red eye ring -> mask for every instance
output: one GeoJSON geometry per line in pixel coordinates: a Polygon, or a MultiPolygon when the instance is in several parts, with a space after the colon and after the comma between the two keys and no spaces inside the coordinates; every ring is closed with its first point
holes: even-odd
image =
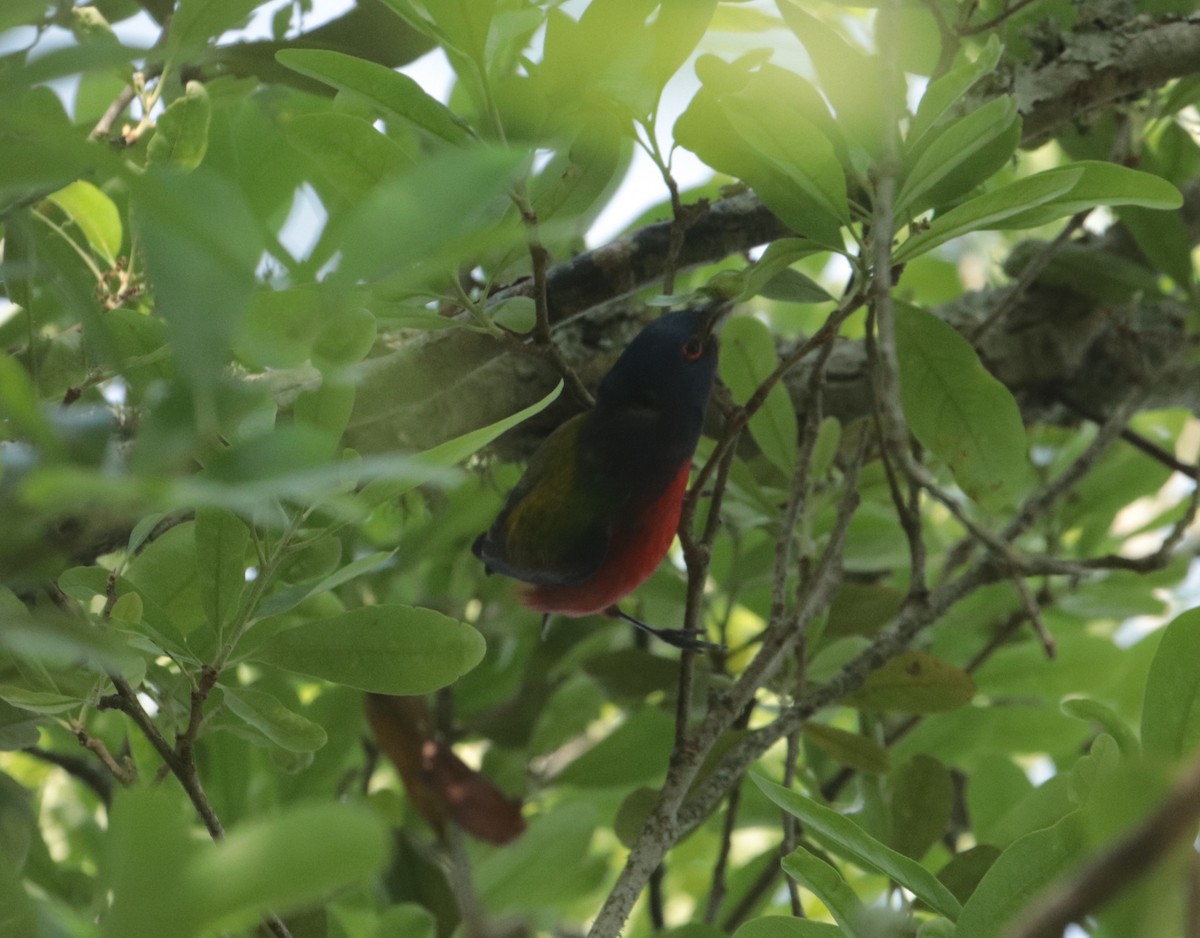
{"type": "Polygon", "coordinates": [[[697,339],[691,339],[682,346],[683,357],[689,361],[696,361],[703,355],[704,349],[703,344],[697,339]]]}

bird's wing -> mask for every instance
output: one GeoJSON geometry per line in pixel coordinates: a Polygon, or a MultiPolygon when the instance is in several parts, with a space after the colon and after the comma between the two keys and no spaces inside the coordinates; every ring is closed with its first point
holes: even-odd
{"type": "Polygon", "coordinates": [[[609,550],[611,513],[603,489],[603,481],[594,478],[587,452],[581,446],[581,433],[590,414],[582,414],[562,425],[540,447],[491,528],[477,539],[472,548],[491,570],[536,585],[583,583],[600,568],[609,550]]]}

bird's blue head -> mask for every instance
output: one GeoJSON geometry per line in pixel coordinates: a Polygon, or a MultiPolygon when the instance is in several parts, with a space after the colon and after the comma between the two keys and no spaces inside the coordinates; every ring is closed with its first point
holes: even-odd
{"type": "Polygon", "coordinates": [[[713,303],[664,315],[643,329],[628,346],[602,381],[597,391],[597,407],[653,409],[684,424],[698,436],[717,366],[718,346],[714,328],[728,304],[713,303]]]}

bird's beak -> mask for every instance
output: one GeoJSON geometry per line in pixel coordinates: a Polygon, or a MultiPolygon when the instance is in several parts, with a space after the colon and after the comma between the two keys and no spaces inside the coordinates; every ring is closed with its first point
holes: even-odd
{"type": "Polygon", "coordinates": [[[699,314],[695,338],[705,345],[710,341],[720,326],[733,309],[733,301],[722,299],[720,300],[712,300],[705,304],[698,310],[699,314]]]}

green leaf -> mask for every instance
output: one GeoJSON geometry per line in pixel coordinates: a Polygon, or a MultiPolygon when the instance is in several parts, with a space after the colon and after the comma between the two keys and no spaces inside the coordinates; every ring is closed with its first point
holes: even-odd
{"type": "Polygon", "coordinates": [[[110,266],[114,266],[123,242],[124,232],[120,214],[115,204],[105,193],[91,183],[84,180],[77,180],[46,197],[64,212],[82,231],[89,244],[110,266]]]}
{"type": "Polygon", "coordinates": [[[558,783],[588,788],[597,787],[606,788],[645,783],[660,783],[667,766],[665,754],[669,752],[674,735],[674,720],[660,709],[648,708],[636,712],[604,739],[566,766],[557,779],[558,783]]]}
{"type": "Polygon", "coordinates": [[[1018,405],[1009,390],[984,369],[971,345],[957,332],[928,311],[904,304],[896,309],[896,330],[903,408],[913,433],[923,445],[947,463],[965,494],[986,508],[999,509],[1014,502],[1029,480],[1028,446],[1018,405]]]}
{"type": "MultiPolygon", "coordinates": [[[[0,631],[0,648],[51,669],[71,670],[86,668],[100,675],[118,674],[136,684],[143,678],[146,664],[141,654],[129,647],[124,638],[112,630],[71,618],[41,614],[20,616],[3,615],[0,631]]],[[[10,702],[17,703],[10,695],[4,695],[10,702]]]]}
{"type": "MultiPolygon", "coordinates": [[[[264,499],[287,498],[309,503],[350,492],[358,486],[370,483],[399,483],[401,487],[432,483],[443,483],[455,477],[450,470],[417,466],[411,456],[399,455],[352,458],[337,462],[327,462],[333,442],[323,433],[308,425],[296,424],[244,445],[236,445],[210,460],[208,469],[221,471],[179,480],[171,488],[171,502],[181,505],[222,505],[245,515],[261,509],[264,499]],[[296,468],[289,470],[285,461],[290,455],[297,458],[296,468]]],[[[344,499],[354,501],[347,493],[344,499]]]]}
{"type": "Polygon", "coordinates": [[[327,742],[326,732],[321,726],[288,709],[271,694],[248,687],[234,688],[221,686],[221,697],[226,707],[272,742],[291,752],[310,752],[322,748],[327,742]]]}
{"type": "Polygon", "coordinates": [[[829,910],[845,938],[855,938],[863,934],[855,929],[865,910],[855,893],[833,866],[801,847],[783,859],[782,866],[785,873],[820,899],[829,910]]]}
{"type": "Polygon", "coordinates": [[[826,290],[810,278],[798,271],[791,268],[785,268],[773,276],[762,285],[757,294],[769,299],[802,304],[829,302],[833,299],[826,290]]]}
{"type": "Polygon", "coordinates": [[[502,850],[492,851],[478,862],[473,871],[478,893],[491,913],[519,912],[524,916],[541,907],[558,908],[565,896],[580,895],[598,887],[608,873],[608,866],[601,857],[592,854],[591,846],[599,823],[597,808],[590,803],[566,802],[555,806],[534,817],[525,833],[502,850]]]}
{"type": "Polygon", "coordinates": [[[184,95],[173,102],[157,120],[154,133],[147,148],[148,164],[168,169],[187,172],[197,168],[203,160],[207,150],[209,130],[211,122],[211,105],[207,91],[200,81],[188,81],[184,95]]]}
{"type": "Polygon", "coordinates": [[[338,89],[359,96],[388,114],[400,116],[433,135],[451,144],[465,145],[473,136],[467,125],[426,92],[411,78],[380,64],[330,50],[308,49],[285,49],[276,53],[277,60],[286,67],[338,89]]]}
{"type": "Polygon", "coordinates": [[[727,938],[727,932],[723,929],[714,924],[708,924],[701,922],[691,922],[664,930],[657,933],[661,938],[727,938]]]}
{"type": "Polygon", "coordinates": [[[658,800],[660,793],[659,789],[646,786],[641,786],[632,790],[621,803],[613,823],[613,831],[626,849],[632,849],[642,828],[658,800]]]}
{"type": "Polygon", "coordinates": [[[829,98],[841,126],[869,153],[877,155],[880,151],[884,134],[895,132],[884,124],[883,95],[891,94],[899,98],[896,89],[885,84],[879,55],[867,55],[861,48],[846,41],[838,31],[789,0],[776,0],[776,4],[786,24],[806,48],[817,72],[822,90],[829,98]]]}
{"type": "Polygon", "coordinates": [[[1066,166],[1044,171],[1040,176],[1074,176],[1075,171],[1082,171],[1070,189],[1051,201],[1006,218],[1000,227],[1006,229],[1018,229],[1038,226],[1100,205],[1115,206],[1127,205],[1155,209],[1178,209],[1182,203],[1182,195],[1174,185],[1161,177],[1115,164],[1095,161],[1077,161],[1066,166]]]}
{"type": "Polygon", "coordinates": [[[393,557],[396,550],[386,552],[377,552],[357,559],[341,567],[331,574],[287,587],[271,595],[259,605],[257,612],[260,618],[281,614],[295,607],[310,597],[333,589],[359,576],[379,568],[393,557]]]}
{"type": "Polygon", "coordinates": [[[10,0],[0,12],[0,30],[7,30],[20,25],[41,21],[46,11],[44,0],[10,0]]]}
{"type": "Polygon", "coordinates": [[[31,801],[30,793],[8,774],[0,772],[0,880],[20,874],[25,864],[36,835],[38,820],[31,801]]]}
{"type": "Polygon", "coordinates": [[[1078,161],[1064,166],[1044,171],[968,201],[935,218],[925,230],[911,236],[894,254],[897,262],[906,260],[969,231],[992,229],[1018,229],[1038,226],[1101,205],[1129,205],[1155,209],[1179,208],[1183,198],[1177,188],[1160,177],[1113,164],[1093,161],[1078,161]]]}
{"type": "Polygon", "coordinates": [[[316,429],[325,435],[331,442],[331,457],[336,447],[336,441],[340,439],[345,430],[351,416],[357,391],[354,384],[327,377],[317,389],[303,391],[295,401],[293,413],[297,422],[316,429]]]}
{"type": "Polygon", "coordinates": [[[354,115],[331,112],[298,116],[286,126],[286,136],[291,145],[312,160],[327,182],[347,201],[352,202],[365,198],[374,187],[412,165],[412,157],[393,139],[377,130],[369,121],[354,115]]]}
{"type": "Polygon", "coordinates": [[[0,752],[23,749],[37,744],[40,734],[38,727],[38,719],[27,710],[12,705],[0,698],[0,752]]]}
{"type": "Polygon", "coordinates": [[[200,590],[195,533],[195,522],[186,522],[171,528],[145,548],[130,564],[124,578],[167,615],[176,632],[185,636],[201,625],[206,618],[200,590]]]}
{"type": "Polygon", "coordinates": [[[513,332],[522,333],[528,333],[534,329],[536,322],[536,302],[532,297],[516,296],[504,299],[487,309],[492,322],[513,332]]]}
{"type": "Polygon", "coordinates": [[[969,706],[931,715],[892,748],[892,758],[901,761],[919,752],[926,752],[949,764],[975,766],[982,754],[980,749],[986,743],[986,750],[1008,753],[1048,753],[1058,758],[1077,757],[1079,749],[1092,734],[1087,726],[1061,713],[1058,707],[1023,699],[1005,701],[1005,706],[969,706]]]}
{"type": "Polygon", "coordinates": [[[1190,291],[1195,278],[1191,253],[1191,241],[1182,214],[1178,212],[1166,213],[1136,206],[1125,206],[1118,213],[1121,223],[1132,235],[1139,249],[1154,266],[1171,277],[1180,288],[1190,291]]]}
{"type": "Polygon", "coordinates": [[[1002,49],[999,39],[993,33],[979,53],[975,62],[958,66],[946,74],[929,83],[923,95],[910,125],[906,144],[913,152],[920,146],[923,137],[981,77],[992,73],[999,60],[1002,49]]]}
{"type": "MultiPolygon", "coordinates": [[[[753,316],[731,318],[722,331],[719,368],[722,379],[728,385],[736,403],[745,404],[765,378],[774,370],[778,363],[775,345],[768,328],[753,316]]],[[[765,455],[789,477],[792,473],[798,447],[798,421],[790,399],[782,383],[777,383],[769,393],[763,406],[751,417],[749,425],[752,436],[765,455]]]]}
{"type": "Polygon", "coordinates": [[[783,238],[769,244],[758,261],[746,268],[744,285],[737,299],[744,300],[760,294],[764,286],[785,270],[789,269],[791,264],[824,250],[820,245],[802,238],[783,238]]]}
{"type": "Polygon", "coordinates": [[[374,315],[364,307],[353,306],[326,316],[327,320],[318,333],[312,349],[314,364],[323,369],[358,363],[369,353],[376,339],[377,327],[374,315]]]}
{"type": "Polygon", "coordinates": [[[437,474],[446,468],[457,465],[492,442],[508,430],[542,411],[557,399],[562,391],[564,384],[561,380],[550,393],[535,403],[499,421],[451,439],[413,457],[416,468],[414,476],[411,480],[398,484],[384,484],[370,488],[364,495],[368,503],[375,504],[384,499],[394,499],[425,483],[428,479],[423,477],[421,467],[425,467],[429,478],[436,478],[437,474]]]}
{"type": "Polygon", "coordinates": [[[896,212],[899,217],[922,206],[922,198],[961,167],[970,171],[972,176],[960,185],[960,191],[968,190],[988,177],[997,168],[995,156],[985,160],[978,158],[989,144],[1006,134],[1012,138],[1006,153],[999,154],[1001,166],[1010,156],[1017,143],[1017,136],[1010,131],[1018,118],[1016,99],[1010,96],[1001,96],[990,101],[964,117],[958,119],[936,132],[912,162],[896,199],[896,212]],[[963,165],[974,159],[976,164],[970,168],[963,165]]]}
{"type": "MultiPolygon", "coordinates": [[[[32,193],[58,190],[73,180],[96,172],[99,164],[106,170],[118,171],[105,153],[71,128],[59,101],[48,88],[42,88],[50,97],[50,105],[35,91],[16,104],[8,97],[0,114],[0,208],[7,210],[18,200],[24,201],[32,193]]],[[[27,69],[10,67],[0,77],[0,95],[4,94],[6,83],[19,78],[21,92],[27,91],[32,78],[27,69]]],[[[44,62],[55,54],[50,52],[39,60],[44,62]]],[[[6,218],[6,236],[9,219],[6,218]]]]}
{"type": "Polygon", "coordinates": [[[959,708],[970,702],[976,691],[975,683],[968,673],[925,652],[909,651],[901,653],[870,674],[860,689],[845,700],[852,705],[864,709],[918,713],[930,713],[959,708]]]}
{"type": "Polygon", "coordinates": [[[405,936],[405,938],[436,938],[437,934],[435,917],[425,906],[415,903],[402,903],[386,908],[378,918],[378,935],[383,936],[390,935],[405,936]]]}
{"type": "Polygon", "coordinates": [[[653,26],[655,45],[651,68],[658,88],[662,88],[673,74],[680,68],[696,48],[708,29],[717,5],[716,0],[663,0],[653,26]]]}
{"type": "Polygon", "coordinates": [[[915,860],[921,860],[929,850],[948,829],[955,800],[954,783],[947,768],[934,758],[919,753],[893,772],[890,779],[892,828],[889,843],[893,849],[915,860]]]}
{"type": "Polygon", "coordinates": [[[248,527],[236,516],[224,509],[206,507],[197,510],[195,523],[196,567],[199,572],[199,587],[202,604],[210,625],[219,632],[235,616],[245,584],[246,564],[245,556],[250,534],[248,527]]]}
{"type": "Polygon", "coordinates": [[[1062,701],[1061,707],[1064,713],[1077,719],[1097,723],[1105,729],[1115,740],[1123,756],[1134,760],[1140,756],[1141,748],[1138,738],[1117,712],[1111,707],[1099,701],[1084,697],[1077,697],[1062,701]]]}
{"type": "Polygon", "coordinates": [[[199,923],[192,907],[197,904],[193,884],[182,875],[200,845],[190,840],[189,815],[178,794],[168,786],[134,789],[117,789],[110,812],[105,854],[100,866],[100,879],[109,898],[101,922],[101,934],[108,938],[157,934],[163,922],[170,921],[172,933],[178,938],[190,938],[199,932],[199,923]]]}
{"type": "Polygon", "coordinates": [[[779,807],[798,818],[812,831],[817,833],[864,869],[873,870],[890,877],[921,899],[939,913],[954,921],[961,910],[958,901],[931,873],[919,864],[893,850],[869,835],[851,819],[796,792],[772,782],[753,771],[750,776],[757,786],[779,807]]]}
{"type": "Polygon", "coordinates": [[[398,605],[380,605],[351,610],[334,618],[308,623],[275,635],[255,652],[255,658],[282,668],[370,692],[399,695],[425,694],[451,683],[478,664],[486,648],[483,637],[470,626],[429,609],[398,605]]]}
{"type": "Polygon", "coordinates": [[[1083,171],[1073,164],[1064,171],[1050,175],[1043,173],[1028,177],[972,199],[944,213],[940,213],[924,228],[911,234],[894,253],[894,260],[899,263],[928,252],[948,241],[972,231],[1003,227],[1004,221],[1034,207],[1041,206],[1068,192],[1083,175],[1083,171]]]}
{"type": "Polygon", "coordinates": [[[725,114],[746,144],[812,198],[836,221],[846,223],[849,217],[845,175],[833,147],[817,126],[803,118],[766,88],[753,82],[741,91],[728,97],[723,103],[725,114]]]}
{"type": "MultiPolygon", "coordinates": [[[[705,163],[721,172],[740,178],[752,186],[765,205],[792,229],[830,250],[842,250],[841,218],[827,208],[822,199],[814,196],[782,167],[750,145],[734,127],[730,112],[736,109],[706,82],[674,125],[674,135],[677,142],[698,155],[705,163]]],[[[782,94],[765,78],[751,90],[757,97],[794,104],[789,95],[782,94]]],[[[823,134],[822,140],[807,140],[804,146],[819,164],[832,146],[823,134]]],[[[789,109],[787,118],[818,126],[797,106],[789,109]]],[[[824,107],[814,90],[813,95],[820,107],[824,107]]],[[[768,152],[774,152],[773,144],[768,143],[768,152]]],[[[811,189],[816,183],[806,177],[811,189]]]]}
{"type": "Polygon", "coordinates": [[[317,290],[302,288],[277,290],[256,290],[232,339],[234,351],[242,362],[254,368],[287,368],[301,366],[308,360],[321,325],[322,306],[321,295],[317,290]]]}
{"type": "Polygon", "coordinates": [[[50,424],[43,413],[34,387],[29,375],[13,355],[0,356],[0,435],[7,439],[24,437],[53,454],[61,450],[61,445],[50,424]]]}
{"type": "Polygon", "coordinates": [[[501,197],[506,199],[511,180],[528,157],[526,153],[495,148],[476,148],[448,152],[437,159],[423,160],[412,169],[378,186],[369,200],[356,206],[332,227],[344,255],[338,273],[339,277],[374,280],[390,275],[389,285],[417,290],[435,282],[441,290],[446,272],[464,257],[482,249],[512,247],[525,238],[518,224],[499,225],[501,197]]]}
{"type": "Polygon", "coordinates": [[[197,851],[180,882],[177,892],[181,918],[196,917],[210,933],[252,926],[267,908],[279,913],[317,903],[339,888],[360,882],[364,884],[387,862],[390,836],[375,813],[359,805],[326,803],[291,807],[276,816],[246,822],[233,829],[222,843],[197,851]]]}
{"type": "Polygon", "coordinates": [[[1001,853],[1000,849],[989,844],[979,844],[955,855],[938,873],[938,877],[961,902],[967,902],[984,876],[1001,853]]]}
{"type": "Polygon", "coordinates": [[[608,120],[598,117],[588,123],[569,147],[560,150],[530,183],[530,196],[541,224],[551,219],[562,225],[565,232],[574,237],[581,237],[588,222],[592,220],[611,195],[611,187],[628,166],[629,148],[623,125],[614,118],[608,120]]]}
{"type": "Polygon", "coordinates": [[[829,725],[810,722],[805,724],[802,731],[806,740],[840,763],[861,772],[877,775],[889,772],[890,758],[887,750],[878,743],[860,734],[848,732],[829,725]]]}
{"type": "Polygon", "coordinates": [[[243,25],[251,13],[260,4],[261,0],[182,0],[172,17],[167,44],[167,57],[169,62],[178,63],[183,59],[194,55],[209,42],[229,30],[243,25]]]}
{"type": "Polygon", "coordinates": [[[1200,673],[1194,665],[1200,658],[1200,606],[1181,613],[1164,629],[1147,678],[1142,709],[1141,740],[1147,755],[1159,756],[1175,762],[1179,761],[1200,743],[1200,673]]]}
{"type": "Polygon", "coordinates": [[[215,387],[225,373],[232,337],[253,289],[262,246],[258,223],[250,214],[243,197],[229,181],[201,170],[183,175],[150,171],[136,180],[135,203],[139,242],[144,249],[157,312],[165,318],[176,361],[197,392],[201,425],[211,429],[215,416],[215,387]]]}
{"type": "Polygon", "coordinates": [[[79,709],[84,702],[81,697],[50,691],[37,691],[22,685],[10,684],[0,684],[0,699],[16,708],[33,713],[51,715],[79,709]]]}
{"type": "Polygon", "coordinates": [[[1078,810],[1066,816],[1052,827],[1032,832],[1014,843],[997,858],[963,907],[961,915],[957,917],[955,938],[992,938],[1001,934],[1006,924],[1014,919],[1050,883],[1073,868],[1075,862],[1087,849],[1087,836],[1078,810]]]}
{"type": "MultiPolygon", "coordinates": [[[[1092,694],[1102,697],[1119,680],[1128,666],[1128,655],[1114,644],[1110,637],[1065,630],[1055,636],[1058,643],[1058,653],[1054,659],[1049,659],[1038,641],[1027,641],[1006,645],[973,673],[981,693],[988,696],[1049,696],[1057,699],[1069,695],[1092,694]]],[[[1095,618],[1117,617],[1122,614],[1114,611],[1107,615],[1103,612],[1096,613],[1095,618]]],[[[1126,593],[1135,592],[1131,584],[1123,584],[1126,593]]],[[[1120,599],[1114,589],[1113,599],[1120,599]]]]}
{"type": "Polygon", "coordinates": [[[734,932],[733,938],[845,938],[846,933],[835,925],[781,915],[769,915],[747,921],[734,932]]]}

